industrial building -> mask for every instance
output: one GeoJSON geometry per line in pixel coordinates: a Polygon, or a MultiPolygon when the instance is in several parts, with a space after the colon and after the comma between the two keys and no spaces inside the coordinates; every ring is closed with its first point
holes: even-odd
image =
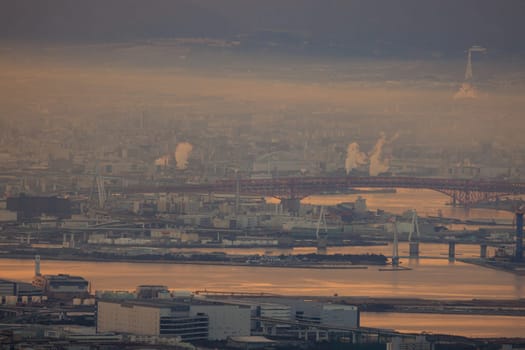
{"type": "Polygon", "coordinates": [[[295,320],[316,323],[321,325],[354,328],[358,328],[360,325],[360,315],[358,307],[350,305],[330,304],[323,303],[306,300],[300,300],[288,299],[282,302],[290,306],[291,306],[293,314],[295,315],[295,320]]]}
{"type": "Polygon", "coordinates": [[[89,296],[89,282],[80,276],[74,276],[66,274],[60,274],[56,275],[36,275],[33,281],[33,286],[43,290],[44,294],[52,298],[60,298],[58,299],[67,298],[67,299],[74,298],[83,298],[89,296]]]}
{"type": "Polygon", "coordinates": [[[392,338],[391,341],[386,344],[386,349],[389,350],[429,350],[433,348],[431,344],[427,341],[423,335],[414,337],[416,339],[409,339],[405,338],[397,337],[392,338]]]}
{"type": "Polygon", "coordinates": [[[22,196],[7,198],[7,210],[13,211],[17,212],[17,220],[21,221],[34,219],[39,217],[43,214],[63,219],[71,218],[71,203],[67,198],[30,196],[20,195],[22,196]]]}
{"type": "Polygon", "coordinates": [[[9,304],[26,303],[30,303],[41,302],[42,298],[42,290],[33,286],[29,283],[4,279],[0,279],[0,304],[9,304]]]}
{"type": "Polygon", "coordinates": [[[233,305],[245,305],[251,308],[252,321],[251,325],[253,333],[260,332],[263,334],[272,335],[287,334],[293,323],[302,323],[317,324],[321,326],[340,328],[360,328],[360,313],[358,307],[351,305],[333,304],[293,298],[273,297],[262,297],[260,298],[223,299],[224,301],[233,305]]]}
{"type": "Polygon", "coordinates": [[[42,275],[40,272],[40,256],[35,256],[35,276],[32,282],[33,286],[43,291],[44,295],[52,298],[63,299],[84,298],[89,296],[89,282],[80,276],[74,276],[66,274],[50,275],[42,275]]]}
{"type": "Polygon", "coordinates": [[[182,341],[203,340],[225,340],[229,337],[250,335],[250,308],[246,306],[200,301],[179,302],[171,300],[99,300],[97,304],[97,332],[115,332],[142,335],[180,337],[182,341]]]}

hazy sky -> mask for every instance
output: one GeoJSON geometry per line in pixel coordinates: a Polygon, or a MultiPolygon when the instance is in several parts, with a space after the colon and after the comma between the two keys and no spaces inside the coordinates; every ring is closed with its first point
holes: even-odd
{"type": "Polygon", "coordinates": [[[522,37],[525,32],[525,1],[519,0],[439,0],[434,1],[406,0],[161,0],[1,0],[0,5],[0,39],[7,40],[84,41],[136,40],[153,38],[196,37],[242,38],[244,43],[256,45],[270,41],[293,46],[304,46],[312,50],[339,50],[359,54],[399,54],[432,51],[437,54],[461,54],[463,50],[474,43],[490,47],[493,53],[525,52],[525,42],[522,37]]]}
{"type": "Polygon", "coordinates": [[[408,130],[423,141],[433,138],[446,145],[452,140],[499,140],[510,143],[521,140],[525,124],[521,122],[525,101],[522,97],[525,84],[524,62],[525,0],[461,0],[422,1],[418,0],[132,0],[0,0],[0,67],[1,117],[8,119],[44,115],[86,118],[118,111],[132,116],[142,109],[158,112],[163,109],[173,113],[268,115],[339,116],[355,129],[364,127],[356,122],[363,115],[372,116],[374,141],[380,131],[408,130]],[[487,55],[475,54],[473,67],[479,98],[465,101],[452,99],[463,82],[466,59],[465,49],[478,43],[488,49],[487,55]],[[224,48],[210,40],[190,41],[157,39],[212,38],[236,43],[224,48]]]}

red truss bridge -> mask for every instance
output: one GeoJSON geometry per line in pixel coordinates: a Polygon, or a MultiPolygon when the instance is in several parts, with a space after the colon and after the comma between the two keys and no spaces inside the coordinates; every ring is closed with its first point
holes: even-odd
{"type": "Polygon", "coordinates": [[[198,184],[169,185],[153,187],[129,187],[124,189],[125,193],[158,192],[176,193],[183,192],[228,193],[235,193],[256,195],[286,199],[301,199],[311,195],[326,192],[344,191],[354,188],[395,188],[428,189],[443,193],[451,197],[454,204],[467,205],[481,201],[494,199],[506,195],[514,195],[525,194],[525,182],[517,182],[497,180],[468,179],[427,178],[409,177],[292,177],[261,179],[232,179],[220,180],[214,183],[198,184]]]}

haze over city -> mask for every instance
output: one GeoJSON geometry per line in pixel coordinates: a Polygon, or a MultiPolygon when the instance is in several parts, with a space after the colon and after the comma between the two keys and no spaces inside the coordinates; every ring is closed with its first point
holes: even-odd
{"type": "Polygon", "coordinates": [[[78,343],[90,349],[138,347],[148,343],[161,348],[243,348],[320,349],[347,346],[352,349],[489,349],[525,347],[525,284],[522,240],[525,185],[525,97],[524,3],[520,1],[397,1],[115,0],[5,0],[0,2],[0,291],[0,343],[17,348],[46,346],[71,349],[78,343]]]}

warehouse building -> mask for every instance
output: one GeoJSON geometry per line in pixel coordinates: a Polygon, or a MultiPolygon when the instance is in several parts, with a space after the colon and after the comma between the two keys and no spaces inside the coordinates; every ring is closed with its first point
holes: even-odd
{"type": "Polygon", "coordinates": [[[360,313],[357,306],[349,305],[325,303],[311,300],[304,300],[299,298],[273,297],[259,297],[261,298],[249,297],[251,298],[225,299],[221,301],[235,305],[244,305],[250,307],[252,318],[251,326],[252,334],[261,334],[275,336],[291,336],[292,322],[304,323],[326,327],[334,327],[334,329],[347,328],[360,328],[360,313]]]}
{"type": "Polygon", "coordinates": [[[29,283],[5,279],[0,279],[0,304],[6,304],[29,303],[38,303],[42,301],[42,297],[43,295],[42,290],[33,286],[29,283]]]}
{"type": "Polygon", "coordinates": [[[99,300],[97,304],[97,332],[114,332],[141,335],[148,335],[178,337],[183,341],[202,340],[225,340],[229,337],[236,336],[250,336],[250,308],[246,306],[224,304],[201,301],[193,301],[185,303],[168,300],[153,300],[99,300]]]}
{"type": "Polygon", "coordinates": [[[332,326],[350,328],[360,328],[360,313],[357,306],[317,302],[310,300],[304,300],[295,298],[271,297],[263,297],[261,298],[252,298],[248,301],[243,299],[242,302],[249,303],[257,306],[259,311],[257,316],[276,319],[289,320],[290,318],[295,321],[312,323],[327,326],[332,326]]]}

